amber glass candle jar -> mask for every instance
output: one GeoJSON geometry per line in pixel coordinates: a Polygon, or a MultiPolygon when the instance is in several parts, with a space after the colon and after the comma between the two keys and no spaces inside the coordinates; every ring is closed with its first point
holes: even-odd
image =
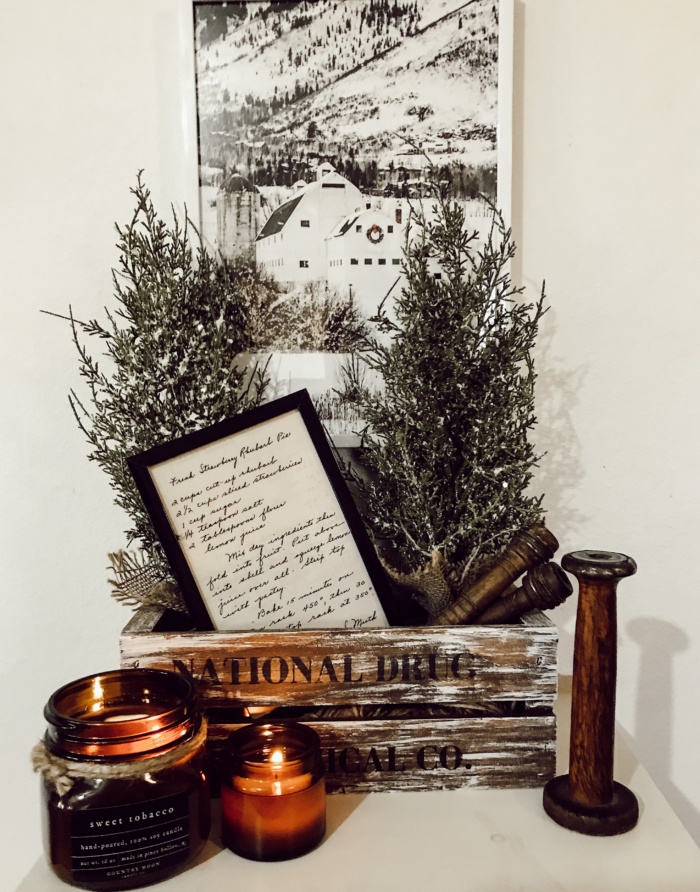
{"type": "Polygon", "coordinates": [[[122,890],[160,881],[176,872],[200,852],[208,837],[210,826],[210,793],[205,761],[206,726],[199,713],[193,681],[174,672],[132,669],[102,673],[75,681],[59,689],[48,701],[44,714],[49,726],[44,740],[33,753],[35,767],[43,776],[45,850],[52,870],[66,883],[93,890],[122,890]]]}
{"type": "Polygon", "coordinates": [[[325,780],[319,738],[315,731],[299,723],[279,723],[248,726],[233,732],[227,740],[223,762],[224,772],[222,787],[222,826],[224,843],[234,852],[246,858],[263,861],[273,861],[293,858],[308,852],[324,838],[326,824],[325,780]]]}

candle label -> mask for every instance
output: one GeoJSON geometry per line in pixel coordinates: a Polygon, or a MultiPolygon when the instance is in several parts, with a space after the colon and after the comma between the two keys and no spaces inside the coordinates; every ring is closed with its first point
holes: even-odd
{"type": "Polygon", "coordinates": [[[91,882],[130,878],[139,878],[187,860],[189,856],[189,806],[187,793],[180,794],[123,806],[75,811],[72,816],[72,869],[74,882],[91,882]]]}

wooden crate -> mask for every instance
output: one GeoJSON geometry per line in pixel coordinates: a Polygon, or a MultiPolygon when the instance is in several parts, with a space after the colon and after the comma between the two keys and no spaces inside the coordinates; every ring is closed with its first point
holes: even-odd
{"type": "Polygon", "coordinates": [[[270,705],[296,707],[355,706],[414,706],[418,714],[427,703],[472,711],[471,716],[307,721],[320,735],[330,792],[541,786],[554,775],[556,722],[552,709],[557,680],[557,629],[540,611],[532,611],[516,625],[282,632],[177,632],[169,621],[172,614],[158,607],[142,607],[121,633],[121,667],[159,668],[189,673],[196,681],[210,720],[210,746],[215,750],[243,720],[239,712],[231,719],[231,707],[270,705]]]}

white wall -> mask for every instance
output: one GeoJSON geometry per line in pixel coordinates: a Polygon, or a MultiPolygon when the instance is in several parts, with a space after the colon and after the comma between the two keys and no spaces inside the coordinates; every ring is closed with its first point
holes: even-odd
{"type": "MultiPolygon", "coordinates": [[[[638,560],[638,575],[619,584],[618,718],[631,737],[632,746],[696,840],[700,843],[700,764],[697,757],[700,650],[700,604],[694,596],[700,526],[700,361],[696,342],[700,331],[700,173],[697,166],[700,137],[700,5],[689,0],[662,2],[528,0],[516,4],[514,171],[514,221],[522,281],[534,292],[545,278],[551,306],[539,349],[538,446],[547,451],[538,480],[550,510],[549,521],[566,550],[587,547],[623,551],[638,560]]],[[[569,665],[576,607],[560,607],[564,666],[569,665]]]]}
{"type": "MultiPolygon", "coordinates": [[[[700,120],[700,6],[692,1],[518,0],[515,24],[514,226],[520,250],[515,272],[535,295],[545,277],[551,306],[540,341],[537,444],[546,451],[537,483],[545,491],[550,523],[566,550],[588,547],[626,551],[639,562],[639,575],[621,583],[618,715],[636,750],[696,840],[700,841],[700,771],[694,749],[699,729],[696,677],[700,668],[700,604],[693,596],[700,493],[697,335],[700,330],[698,283],[700,179],[696,165],[700,120]]],[[[69,303],[78,319],[98,315],[111,298],[110,268],[116,263],[113,221],[126,222],[133,206],[129,192],[141,167],[160,210],[196,203],[195,148],[185,136],[192,132],[191,63],[179,0],[31,0],[0,0],[0,324],[2,548],[2,735],[4,747],[2,888],[14,888],[39,853],[37,785],[28,768],[28,751],[43,730],[42,707],[58,684],[118,663],[117,637],[130,612],[109,599],[106,554],[123,545],[124,522],[101,471],[85,460],[86,447],[71,415],[65,394],[80,382],[67,324],[38,311],[65,312],[69,303]]],[[[569,667],[576,605],[559,608],[564,671],[569,667]]]]}

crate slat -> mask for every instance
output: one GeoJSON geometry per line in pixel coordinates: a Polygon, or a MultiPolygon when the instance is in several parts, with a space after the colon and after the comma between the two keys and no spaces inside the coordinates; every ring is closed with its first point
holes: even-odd
{"type": "Polygon", "coordinates": [[[173,633],[122,635],[121,666],[168,669],[192,674],[207,704],[231,705],[235,702],[296,705],[305,704],[323,705],[420,702],[471,703],[486,700],[538,700],[555,695],[557,631],[552,626],[510,626],[410,628],[358,631],[339,630],[285,633],[173,633]]]}
{"type": "Polygon", "coordinates": [[[151,633],[166,612],[167,608],[161,605],[154,604],[152,605],[144,605],[139,608],[124,628],[122,632],[122,637],[128,637],[144,633],[151,633]]]}
{"type": "MultiPolygon", "coordinates": [[[[456,789],[461,787],[492,788],[532,787],[541,785],[554,775],[556,727],[554,716],[501,718],[350,721],[304,723],[315,729],[320,736],[329,792],[379,792],[393,790],[413,790],[456,789]]],[[[214,752],[221,747],[228,734],[240,726],[231,724],[211,724],[209,732],[210,747],[214,752]]]]}

